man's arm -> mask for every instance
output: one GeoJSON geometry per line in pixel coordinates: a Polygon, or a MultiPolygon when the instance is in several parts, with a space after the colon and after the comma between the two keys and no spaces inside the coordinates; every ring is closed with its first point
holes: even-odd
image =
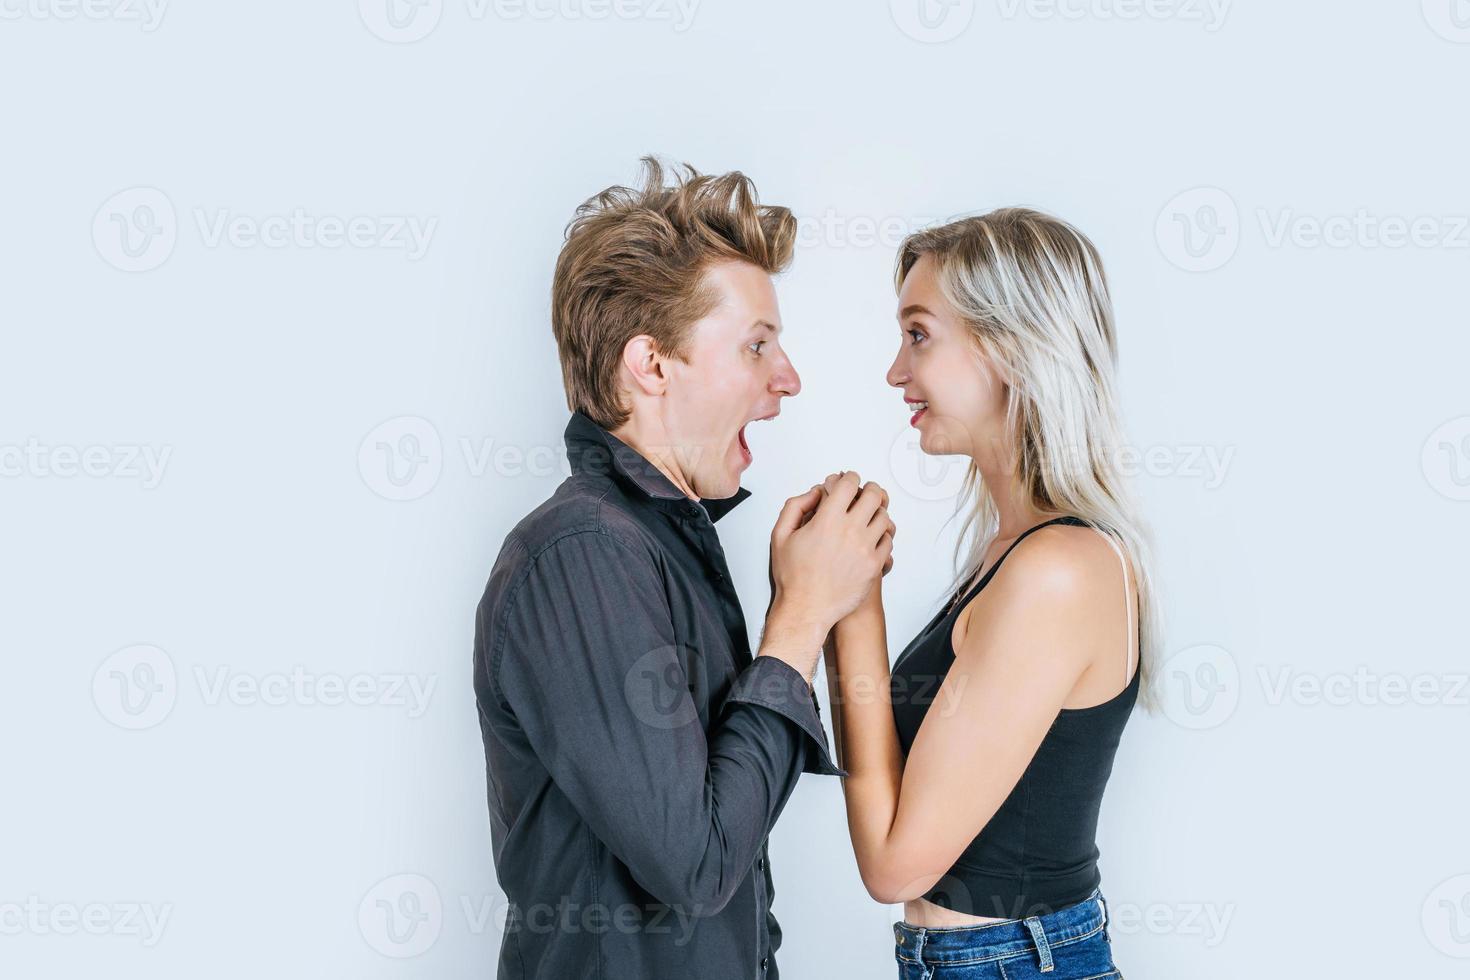
{"type": "Polygon", "coordinates": [[[598,836],[644,888],[661,901],[703,916],[720,911],[743,881],[810,756],[834,773],[806,680],[787,663],[761,655],[739,676],[706,737],[681,663],[661,577],[652,554],[604,529],[585,529],[565,535],[540,551],[492,622],[480,624],[493,638],[488,654],[492,687],[509,707],[556,784],[598,836]]]}

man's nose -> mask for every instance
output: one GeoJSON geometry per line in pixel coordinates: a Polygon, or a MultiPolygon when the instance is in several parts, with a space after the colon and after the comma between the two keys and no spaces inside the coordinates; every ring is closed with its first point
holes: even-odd
{"type": "Polygon", "coordinates": [[[793,396],[799,393],[801,389],[801,380],[794,366],[788,358],[784,358],[772,378],[770,389],[773,393],[784,396],[793,396]]]}

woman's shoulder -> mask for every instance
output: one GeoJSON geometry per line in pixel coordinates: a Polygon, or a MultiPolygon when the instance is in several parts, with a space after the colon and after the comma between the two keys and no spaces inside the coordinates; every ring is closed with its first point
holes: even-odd
{"type": "Polygon", "coordinates": [[[1117,611],[1122,596],[1125,565],[1118,542],[1089,524],[1051,524],[1035,530],[1018,543],[996,570],[982,595],[983,602],[970,604],[975,607],[964,632],[972,633],[972,625],[1018,617],[1060,617],[1085,630],[1101,616],[1117,611]]]}

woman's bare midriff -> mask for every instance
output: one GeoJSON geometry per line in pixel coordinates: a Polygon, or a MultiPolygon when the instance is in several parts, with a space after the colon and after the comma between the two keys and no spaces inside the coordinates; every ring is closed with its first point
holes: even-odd
{"type": "Polygon", "coordinates": [[[1005,921],[1004,919],[968,915],[950,910],[921,898],[904,902],[904,920],[908,925],[930,928],[949,928],[982,925],[1005,921]]]}

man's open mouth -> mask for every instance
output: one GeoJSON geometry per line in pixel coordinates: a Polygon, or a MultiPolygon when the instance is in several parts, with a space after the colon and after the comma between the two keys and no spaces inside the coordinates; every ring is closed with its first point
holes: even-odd
{"type": "Polygon", "coordinates": [[[749,465],[753,460],[753,454],[749,447],[746,436],[746,429],[750,423],[768,421],[775,418],[779,415],[779,410],[768,415],[759,417],[749,420],[739,428],[737,436],[745,464],[749,465]]]}

